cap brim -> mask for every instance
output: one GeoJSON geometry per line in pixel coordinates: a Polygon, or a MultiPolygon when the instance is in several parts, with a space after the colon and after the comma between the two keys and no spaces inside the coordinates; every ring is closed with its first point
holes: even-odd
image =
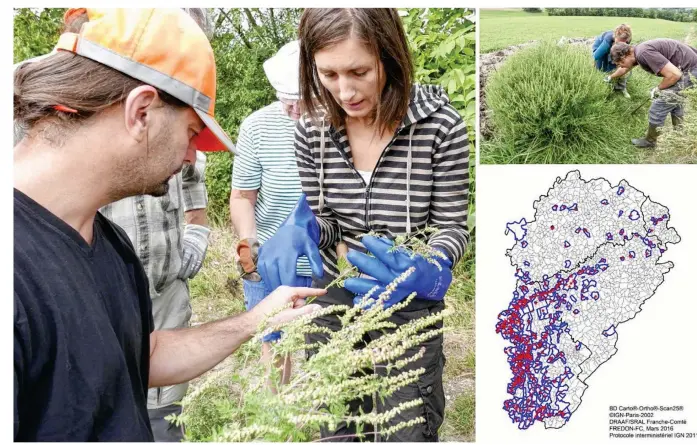
{"type": "Polygon", "coordinates": [[[214,118],[199,109],[193,108],[207,127],[196,136],[195,143],[197,150],[206,152],[229,151],[234,154],[236,154],[236,150],[235,146],[214,118]]]}
{"type": "Polygon", "coordinates": [[[299,94],[295,94],[285,93],[280,91],[276,91],[276,95],[279,99],[292,100],[300,100],[300,96],[299,94]]]}

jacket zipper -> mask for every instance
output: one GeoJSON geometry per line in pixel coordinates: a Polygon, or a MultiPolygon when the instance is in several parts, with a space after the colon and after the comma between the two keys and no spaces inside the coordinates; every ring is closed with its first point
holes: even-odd
{"type": "MultiPolygon", "coordinates": [[[[365,202],[365,216],[364,223],[368,231],[371,230],[369,223],[369,217],[368,213],[371,188],[375,173],[387,150],[389,149],[401,132],[407,126],[400,125],[395,132],[392,138],[383,150],[371,174],[370,182],[366,184],[364,179],[358,172],[352,162],[350,162],[343,149],[338,149],[341,156],[354,173],[365,186],[366,187],[365,202]]],[[[339,145],[331,133],[330,138],[337,149],[339,145]]]]}
{"type": "MultiPolygon", "coordinates": [[[[365,225],[369,232],[371,229],[369,223],[369,206],[370,196],[373,179],[380,164],[385,154],[397,138],[404,127],[404,126],[398,127],[390,141],[383,150],[371,174],[370,180],[368,184],[366,184],[366,191],[365,214],[365,225]]],[[[355,169],[356,168],[352,166],[355,169]]]]}

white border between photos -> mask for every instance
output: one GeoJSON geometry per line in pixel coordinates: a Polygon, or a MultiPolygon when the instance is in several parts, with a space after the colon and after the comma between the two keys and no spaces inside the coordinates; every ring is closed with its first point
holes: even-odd
{"type": "MultiPolygon", "coordinates": [[[[13,206],[11,193],[12,171],[11,149],[12,143],[7,140],[12,133],[9,104],[2,108],[6,130],[5,137],[8,149],[2,150],[2,167],[4,171],[0,175],[0,207],[4,209],[5,215],[0,221],[0,232],[2,236],[2,255],[0,259],[0,280],[3,284],[5,296],[2,300],[1,312],[7,323],[2,324],[4,332],[0,340],[3,356],[8,357],[13,347],[10,332],[14,323],[9,322],[13,314],[13,304],[9,297],[13,281],[13,257],[12,250],[13,220],[10,215],[13,206]]],[[[528,7],[579,7],[579,0],[537,1],[472,0],[408,0],[398,1],[390,0],[381,2],[380,6],[401,7],[417,7],[432,6],[475,9],[477,21],[477,59],[476,74],[479,79],[479,45],[480,31],[479,8],[528,7]]],[[[321,7],[326,6],[326,1],[311,0],[307,1],[290,0],[232,1],[167,1],[161,0],[145,2],[132,0],[124,0],[118,3],[118,7],[164,7],[191,6],[193,2],[202,7],[321,7]]],[[[13,51],[11,42],[13,29],[11,12],[5,9],[6,13],[0,17],[1,24],[5,37],[2,41],[2,55],[7,64],[13,51]]],[[[643,0],[631,1],[624,0],[611,3],[597,1],[583,2],[585,7],[654,7],[660,2],[643,0]]],[[[47,0],[35,2],[19,1],[11,2],[12,7],[66,7],[66,1],[47,0]]],[[[0,381],[4,383],[5,394],[12,392],[10,360],[6,360],[0,371],[0,381]]],[[[477,132],[476,149],[473,153],[475,162],[479,166],[479,82],[477,82],[476,128],[477,132]]],[[[13,409],[10,397],[5,397],[0,406],[0,417],[9,420],[13,409]]],[[[343,1],[344,7],[367,7],[374,6],[374,1],[366,0],[343,1]]],[[[697,7],[694,1],[681,0],[669,2],[661,7],[697,7]]],[[[12,69],[8,65],[1,73],[5,85],[10,85],[12,69]]],[[[115,7],[114,2],[104,1],[87,1],[88,6],[115,7]]],[[[12,429],[5,427],[0,442],[12,442],[12,429]]],[[[9,88],[2,91],[3,103],[10,104],[9,88]]],[[[483,246],[477,244],[477,252],[482,253],[483,246]]]]}

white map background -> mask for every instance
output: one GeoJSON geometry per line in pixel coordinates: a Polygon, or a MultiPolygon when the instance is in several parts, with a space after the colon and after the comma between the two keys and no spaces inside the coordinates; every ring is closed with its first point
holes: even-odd
{"type": "Polygon", "coordinates": [[[697,431],[697,386],[687,384],[694,379],[689,369],[697,360],[694,344],[697,334],[694,329],[697,324],[697,266],[697,197],[697,167],[691,166],[480,166],[477,175],[477,441],[483,443],[553,443],[562,440],[568,443],[601,442],[618,442],[609,438],[608,409],[610,405],[685,404],[687,421],[692,427],[683,431],[697,431]],[[505,389],[512,375],[502,349],[509,344],[494,332],[498,313],[509,304],[515,286],[514,271],[505,252],[514,245],[513,235],[504,235],[506,223],[525,217],[529,221],[534,218],[533,202],[548,191],[558,176],[563,178],[574,169],[579,170],[584,181],[602,176],[614,186],[623,178],[651,199],[668,207],[670,212],[669,226],[675,227],[681,235],[680,244],[670,245],[660,262],[671,261],[675,264],[656,294],[645,303],[637,317],[618,327],[617,354],[599,368],[587,381],[589,388],[585,391],[582,404],[563,429],[547,429],[539,422],[528,430],[519,431],[502,408],[502,402],[509,397],[505,389]]]}

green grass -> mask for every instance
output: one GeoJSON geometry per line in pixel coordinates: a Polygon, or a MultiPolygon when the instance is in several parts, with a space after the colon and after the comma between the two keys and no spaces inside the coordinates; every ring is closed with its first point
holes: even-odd
{"type": "Polygon", "coordinates": [[[697,48],[697,26],[694,26],[691,30],[691,31],[687,38],[688,44],[693,47],[697,48]]]}
{"type": "Polygon", "coordinates": [[[480,9],[480,18],[486,17],[487,19],[498,18],[523,17],[543,16],[546,17],[548,13],[543,8],[543,12],[539,13],[532,13],[524,11],[519,8],[503,8],[501,9],[480,9]]]}
{"type": "Polygon", "coordinates": [[[446,303],[451,312],[446,321],[451,330],[445,338],[445,352],[447,360],[444,372],[444,377],[454,379],[473,378],[475,373],[474,348],[474,337],[475,315],[474,309],[475,285],[474,277],[475,271],[475,259],[474,242],[472,241],[466,255],[455,268],[453,281],[446,296],[446,303]]]}
{"type": "Polygon", "coordinates": [[[683,23],[657,19],[650,19],[630,17],[599,17],[549,16],[537,13],[527,13],[520,10],[488,10],[482,9],[480,13],[480,52],[483,54],[532,40],[558,39],[562,36],[571,37],[594,37],[623,23],[629,24],[632,28],[635,42],[656,38],[671,38],[682,40],[687,36],[691,28],[697,27],[694,23],[683,23]]]}
{"type": "MultiPolygon", "coordinates": [[[[440,432],[440,439],[446,441],[474,441],[474,385],[475,363],[474,339],[475,307],[475,269],[474,240],[472,240],[469,250],[454,271],[454,279],[445,301],[453,313],[445,320],[449,330],[445,335],[444,350],[447,360],[443,378],[448,401],[446,405],[445,420],[440,432]]],[[[184,412],[189,418],[187,422],[187,439],[193,441],[210,440],[214,431],[231,420],[224,414],[232,412],[231,406],[240,398],[235,376],[247,372],[252,362],[259,360],[260,345],[249,342],[212,370],[192,382],[189,391],[193,401],[186,405],[184,412]]],[[[229,226],[213,228],[208,252],[203,268],[190,284],[193,312],[192,324],[198,324],[243,312],[244,308],[241,281],[235,268],[233,254],[237,239],[229,226]]],[[[301,356],[293,360],[302,360],[301,356]]]]}
{"type": "Polygon", "coordinates": [[[443,429],[446,434],[466,438],[462,441],[474,441],[475,433],[475,414],[476,402],[474,392],[470,392],[462,394],[455,399],[450,410],[446,414],[446,424],[443,429]]]}
{"type": "Polygon", "coordinates": [[[194,309],[192,324],[198,324],[208,321],[236,314],[244,311],[244,303],[241,280],[235,266],[234,255],[237,238],[231,230],[224,228],[217,228],[212,231],[209,241],[209,246],[204,266],[193,280],[189,282],[192,305],[194,309]]]}

